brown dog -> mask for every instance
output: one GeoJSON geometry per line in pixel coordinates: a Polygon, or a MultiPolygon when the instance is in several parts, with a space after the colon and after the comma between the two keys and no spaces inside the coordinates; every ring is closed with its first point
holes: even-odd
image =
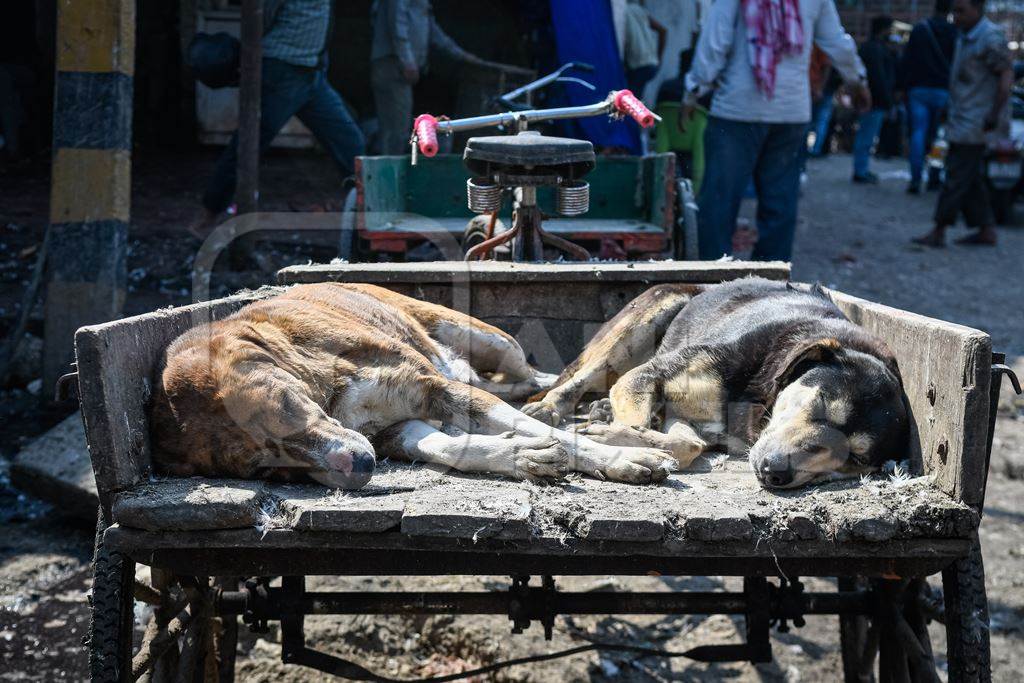
{"type": "Polygon", "coordinates": [[[524,479],[558,478],[571,469],[604,478],[635,483],[661,481],[675,464],[667,453],[656,448],[611,446],[549,426],[518,411],[494,395],[522,398],[551,384],[556,379],[531,368],[517,342],[502,331],[463,314],[370,285],[330,284],[297,286],[280,295],[247,306],[229,318],[193,329],[172,343],[166,351],[152,410],[154,457],[158,469],[170,474],[291,479],[301,473],[331,487],[353,488],[365,485],[373,472],[377,450],[392,458],[441,464],[466,472],[486,472],[524,479]],[[490,381],[478,373],[494,373],[490,381]]]}

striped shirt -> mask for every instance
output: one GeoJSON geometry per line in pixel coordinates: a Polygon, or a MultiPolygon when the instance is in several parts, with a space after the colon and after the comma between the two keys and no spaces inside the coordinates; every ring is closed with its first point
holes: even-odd
{"type": "Polygon", "coordinates": [[[312,67],[323,65],[331,14],[331,0],[264,0],[264,33],[262,43],[263,57],[276,59],[297,66],[312,67]]]}
{"type": "Polygon", "coordinates": [[[744,122],[779,123],[804,123],[810,120],[809,60],[813,43],[828,55],[837,70],[847,82],[855,82],[864,77],[865,69],[858,55],[855,43],[842,27],[833,0],[799,0],[805,44],[800,54],[785,57],[777,64],[774,95],[769,97],[758,89],[747,48],[748,36],[740,0],[716,0],[712,6],[701,33],[692,67],[686,77],[686,90],[702,95],[713,90],[711,116],[744,122]]]}

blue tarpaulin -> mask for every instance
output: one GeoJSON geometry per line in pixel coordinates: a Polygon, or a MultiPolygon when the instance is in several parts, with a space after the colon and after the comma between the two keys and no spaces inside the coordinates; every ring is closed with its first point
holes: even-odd
{"type": "MultiPolygon", "coordinates": [[[[564,88],[565,97],[570,105],[590,104],[605,97],[611,91],[626,88],[624,71],[618,49],[609,0],[549,0],[555,35],[557,55],[560,63],[575,61],[593,64],[595,72],[578,74],[597,87],[596,91],[570,85],[564,88]]],[[[613,121],[606,117],[591,117],[567,122],[566,135],[590,140],[595,146],[623,148],[634,154],[640,154],[639,128],[633,120],[613,121]]]]}

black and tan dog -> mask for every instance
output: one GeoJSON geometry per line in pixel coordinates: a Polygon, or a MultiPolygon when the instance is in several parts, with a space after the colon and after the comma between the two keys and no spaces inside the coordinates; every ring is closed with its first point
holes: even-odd
{"type": "Polygon", "coordinates": [[[189,330],[168,347],[156,386],[151,421],[154,461],[163,474],[285,479],[308,476],[330,487],[358,488],[370,479],[379,451],[392,458],[441,464],[463,471],[495,473],[520,479],[555,479],[572,470],[618,481],[645,483],[664,479],[674,464],[668,453],[649,446],[614,446],[551,427],[518,411],[497,397],[524,398],[556,380],[532,369],[517,342],[503,331],[460,313],[367,284],[329,284],[296,286],[284,293],[249,305],[228,318],[189,330]]]}
{"type": "Polygon", "coordinates": [[[879,468],[885,461],[906,457],[909,419],[896,360],[884,342],[848,320],[818,286],[805,291],[784,283],[749,278],[710,287],[691,298],[685,285],[661,285],[648,290],[602,327],[578,359],[563,372],[556,384],[524,407],[523,412],[554,424],[572,413],[585,394],[600,393],[611,383],[610,397],[591,412],[592,419],[579,432],[604,443],[626,446],[646,445],[669,450],[683,468],[709,446],[726,444],[737,431],[750,447],[749,460],[756,475],[765,487],[788,488],[827,478],[856,475],[879,468]],[[760,406],[762,415],[749,429],[730,430],[730,423],[742,422],[760,406]]]}

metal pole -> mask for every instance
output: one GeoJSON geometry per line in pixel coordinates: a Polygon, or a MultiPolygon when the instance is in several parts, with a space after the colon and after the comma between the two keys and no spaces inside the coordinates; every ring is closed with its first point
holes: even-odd
{"type": "Polygon", "coordinates": [[[237,198],[239,215],[258,211],[261,108],[261,76],[263,20],[263,0],[242,0],[241,15],[241,46],[238,137],[237,198]]]}

